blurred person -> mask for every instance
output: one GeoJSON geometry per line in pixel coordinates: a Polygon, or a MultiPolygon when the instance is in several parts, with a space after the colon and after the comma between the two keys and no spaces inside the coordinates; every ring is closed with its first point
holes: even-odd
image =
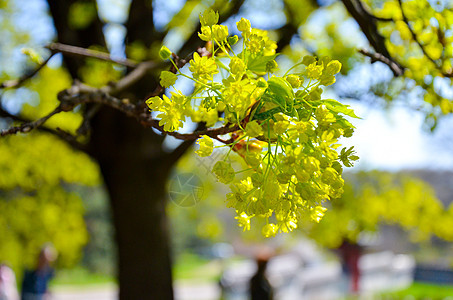
{"type": "Polygon", "coordinates": [[[266,251],[261,253],[257,255],[256,260],[257,266],[257,270],[253,277],[251,278],[250,283],[250,300],[273,300],[273,289],[269,281],[266,276],[266,271],[268,262],[271,257],[270,253],[266,251]]]}
{"type": "Polygon", "coordinates": [[[43,300],[48,299],[48,282],[52,279],[54,275],[54,271],[50,264],[55,260],[57,255],[55,250],[52,245],[46,244],[41,250],[39,254],[36,268],[33,270],[25,270],[22,285],[21,300],[43,300]]]}
{"type": "Polygon", "coordinates": [[[1,263],[0,266],[0,300],[17,300],[19,299],[18,290],[17,292],[16,278],[14,272],[6,263],[1,263]]]}
{"type": "Polygon", "coordinates": [[[352,243],[347,241],[343,241],[342,245],[338,248],[340,256],[342,261],[343,271],[348,279],[349,283],[349,291],[354,294],[358,293],[359,289],[360,274],[359,265],[359,260],[363,251],[362,247],[356,243],[352,243]]]}

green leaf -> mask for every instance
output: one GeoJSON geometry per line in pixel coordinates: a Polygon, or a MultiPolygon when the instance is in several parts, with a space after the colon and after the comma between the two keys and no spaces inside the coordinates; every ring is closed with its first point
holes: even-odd
{"type": "Polygon", "coordinates": [[[287,99],[291,99],[291,101],[294,97],[294,94],[292,86],[284,79],[279,77],[273,76],[267,81],[268,85],[268,91],[269,91],[283,97],[287,99]]]}
{"type": "Polygon", "coordinates": [[[353,110],[354,109],[348,108],[351,106],[343,104],[333,99],[324,99],[326,100],[322,100],[322,101],[326,106],[328,109],[334,112],[343,114],[354,118],[361,119],[361,118],[356,115],[353,110]]]}
{"type": "Polygon", "coordinates": [[[257,73],[266,73],[266,64],[270,61],[274,60],[277,56],[279,54],[273,54],[275,55],[267,56],[259,56],[255,58],[251,58],[249,57],[247,65],[247,68],[251,71],[257,73]]]}

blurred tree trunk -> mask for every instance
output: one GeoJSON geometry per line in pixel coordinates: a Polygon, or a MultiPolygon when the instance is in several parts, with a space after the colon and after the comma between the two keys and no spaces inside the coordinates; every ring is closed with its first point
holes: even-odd
{"type": "Polygon", "coordinates": [[[109,193],[115,231],[118,254],[118,277],[120,288],[120,299],[173,299],[170,248],[169,243],[168,222],[165,210],[166,197],[165,184],[172,165],[167,156],[160,151],[161,144],[152,131],[144,128],[134,120],[126,118],[123,114],[113,110],[103,109],[93,122],[92,135],[90,145],[93,150],[93,155],[99,163],[104,180],[109,193]]]}
{"type": "MultiPolygon", "coordinates": [[[[184,142],[169,154],[161,150],[164,137],[155,133],[149,128],[144,128],[134,119],[128,118],[122,113],[106,107],[101,107],[90,123],[89,153],[99,164],[110,198],[118,255],[118,276],[120,291],[120,299],[173,299],[171,264],[170,241],[167,216],[165,211],[166,199],[165,185],[172,167],[191,145],[192,141],[184,142]]],[[[79,0],[47,0],[57,33],[58,42],[86,48],[95,45],[106,46],[102,30],[103,24],[97,15],[84,29],[73,29],[68,23],[71,5],[79,0]]],[[[132,0],[126,25],[126,46],[137,43],[149,49],[155,41],[161,43],[164,33],[157,33],[154,27],[152,0],[132,0]]],[[[147,74],[126,91],[120,98],[127,98],[136,103],[145,100],[156,87],[158,75],[154,74],[147,74]]],[[[84,64],[84,60],[79,58],[64,57],[64,64],[74,79],[78,78],[80,69],[84,64]]],[[[183,56],[197,49],[200,44],[197,33],[199,26],[180,50],[183,56]]],[[[222,23],[241,8],[243,0],[238,0],[221,14],[220,19],[222,23]]],[[[96,0],[83,0],[94,5],[96,0]]],[[[85,111],[91,106],[84,106],[85,111]]]]}
{"type": "MultiPolygon", "coordinates": [[[[158,135],[148,128],[144,128],[133,119],[127,117],[122,113],[106,107],[102,107],[91,122],[91,135],[88,147],[90,154],[99,164],[110,199],[118,258],[118,277],[120,299],[173,299],[170,247],[169,243],[168,222],[165,210],[166,199],[165,184],[173,164],[190,144],[186,143],[173,156],[162,151],[162,144],[164,137],[158,135]]],[[[71,29],[67,22],[71,4],[77,1],[47,0],[54,20],[59,42],[82,47],[88,47],[94,45],[105,45],[102,29],[102,23],[97,16],[86,29],[80,30],[71,29]]],[[[134,17],[129,20],[127,25],[131,31],[128,35],[128,41],[141,40],[153,33],[152,19],[145,19],[152,14],[152,8],[148,3],[152,1],[132,1],[131,12],[134,17]],[[138,26],[141,18],[143,26],[138,26]]],[[[128,96],[137,101],[143,99],[153,88],[155,78],[150,75],[128,90],[128,96]]],[[[79,69],[84,63],[84,59],[65,57],[64,64],[74,78],[78,78],[79,69]]],[[[153,39],[148,37],[145,41],[145,46],[149,46],[153,39]]]]}

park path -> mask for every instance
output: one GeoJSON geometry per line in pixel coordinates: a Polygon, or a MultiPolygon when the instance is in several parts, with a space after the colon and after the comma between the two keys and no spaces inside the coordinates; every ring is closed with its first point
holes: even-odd
{"type": "MultiPolygon", "coordinates": [[[[104,285],[102,286],[97,286],[78,288],[72,286],[68,287],[58,287],[53,290],[51,300],[117,300],[117,288],[113,285],[104,285]]],[[[220,291],[216,283],[201,282],[185,280],[175,284],[175,300],[210,300],[219,299],[220,291]]]]}

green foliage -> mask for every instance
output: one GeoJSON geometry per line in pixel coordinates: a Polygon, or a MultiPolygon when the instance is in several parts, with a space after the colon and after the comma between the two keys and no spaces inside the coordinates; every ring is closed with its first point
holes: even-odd
{"type": "Polygon", "coordinates": [[[307,223],[304,229],[309,235],[319,243],[328,247],[336,248],[345,240],[355,243],[363,232],[372,232],[378,230],[379,224],[397,224],[410,233],[411,240],[418,242],[429,239],[433,234],[450,241],[453,236],[453,230],[445,222],[452,218],[451,210],[446,210],[438,199],[430,186],[421,180],[407,177],[398,177],[390,174],[374,172],[367,174],[362,172],[354,175],[344,188],[345,192],[341,198],[331,202],[332,207],[327,211],[322,221],[317,224],[307,223]]]}
{"type": "Polygon", "coordinates": [[[402,65],[406,68],[404,75],[405,79],[405,89],[412,90],[414,84],[422,89],[420,93],[428,107],[427,112],[427,119],[433,127],[441,115],[453,113],[453,99],[446,94],[444,90],[438,88],[439,81],[444,81],[447,86],[453,86],[453,37],[450,33],[453,29],[453,5],[452,1],[434,2],[422,0],[398,1],[394,0],[382,1],[368,1],[372,11],[378,17],[391,19],[391,22],[378,22],[380,31],[386,39],[386,45],[391,55],[402,65]]]}
{"type": "Polygon", "coordinates": [[[78,262],[82,249],[88,238],[83,218],[84,209],[80,197],[63,186],[64,183],[81,183],[91,185],[100,184],[99,172],[96,165],[86,156],[71,149],[68,145],[49,135],[41,134],[31,134],[25,136],[21,135],[2,138],[0,142],[0,191],[0,209],[2,213],[0,217],[0,258],[10,263],[17,271],[25,266],[33,267],[36,262],[37,256],[42,245],[47,242],[52,242],[59,254],[58,266],[71,266],[78,262]]]}
{"type": "MultiPolygon", "coordinates": [[[[27,83],[27,88],[37,93],[39,98],[38,101],[24,104],[22,108],[21,113],[24,117],[33,120],[43,117],[49,113],[58,106],[59,102],[56,95],[63,89],[70,87],[71,83],[71,79],[70,76],[66,70],[62,68],[53,68],[45,66],[30,82],[27,83]]],[[[59,114],[58,114],[46,122],[46,126],[53,128],[57,127],[70,132],[74,132],[80,125],[82,121],[82,117],[79,113],[69,112],[64,112],[59,114]]]]}
{"type": "MultiPolygon", "coordinates": [[[[92,58],[88,58],[85,65],[79,70],[81,79],[87,84],[94,87],[101,87],[106,85],[110,82],[114,82],[119,80],[121,76],[122,72],[111,63],[92,58]]],[[[93,47],[94,50],[99,50],[104,51],[106,50],[98,47],[93,47]]]]}
{"type": "Polygon", "coordinates": [[[383,293],[382,296],[383,299],[412,299],[426,299],[437,300],[448,299],[453,293],[453,287],[446,285],[438,285],[427,283],[416,282],[409,287],[403,290],[394,292],[383,293]]]}
{"type": "MultiPolygon", "coordinates": [[[[177,71],[175,75],[163,71],[161,81],[166,88],[181,78],[192,80],[195,92],[188,96],[173,88],[170,97],[153,97],[147,100],[148,108],[159,112],[159,124],[167,131],[175,131],[181,128],[187,117],[194,121],[205,120],[209,127],[220,121],[227,128],[235,125],[239,128],[231,131],[231,143],[215,137],[230,149],[225,157],[214,165],[213,170],[219,181],[230,185],[231,192],[227,196],[227,206],[235,208],[239,225],[249,231],[252,217],[264,218],[273,225],[266,226],[264,236],[271,236],[279,232],[288,232],[297,227],[297,223],[308,215],[316,222],[320,220],[325,210],[322,206],[324,201],[339,197],[343,191],[343,185],[341,161],[350,166],[352,161],[357,159],[352,150],[343,151],[340,159],[336,149],[340,146],[338,138],[350,136],[354,128],[344,116],[356,117],[352,110],[337,101],[321,99],[322,90],[320,86],[334,84],[334,75],[340,71],[341,63],[326,57],[318,58],[307,56],[299,63],[287,71],[282,78],[274,74],[278,69],[275,50],[277,44],[268,37],[267,32],[251,28],[249,20],[241,19],[236,25],[242,36],[242,47],[233,48],[228,41],[228,27],[216,24],[219,15],[209,9],[201,15],[201,39],[213,42],[212,57],[201,56],[195,51],[189,67],[192,77],[182,72],[167,54],[177,71]],[[235,170],[226,160],[232,151],[242,157],[246,167],[237,173],[244,172],[245,176],[235,176],[235,170]],[[299,65],[306,65],[301,71],[289,73],[299,65]]],[[[197,152],[201,157],[212,154],[213,142],[209,136],[205,135],[198,142],[201,148],[197,152]]],[[[168,52],[164,46],[162,52],[168,52]]]]}
{"type": "Polygon", "coordinates": [[[57,186],[62,182],[71,183],[77,183],[89,185],[96,185],[100,183],[99,171],[97,166],[85,154],[75,151],[63,142],[47,134],[32,134],[24,136],[25,135],[11,136],[2,138],[0,142],[0,155],[2,158],[0,161],[0,188],[3,190],[12,190],[18,187],[25,191],[32,191],[48,185],[57,186]]]}
{"type": "Polygon", "coordinates": [[[87,241],[87,235],[82,215],[84,210],[80,198],[75,194],[68,193],[60,186],[45,185],[36,191],[27,193],[16,191],[12,193],[2,193],[0,200],[0,210],[2,214],[0,218],[0,233],[1,237],[0,248],[0,257],[18,270],[25,266],[34,268],[41,246],[47,242],[52,242],[59,254],[58,265],[63,266],[70,266],[77,262],[81,252],[81,248],[87,241]]]}
{"type": "Polygon", "coordinates": [[[69,18],[68,22],[69,26],[73,29],[84,29],[88,27],[96,17],[97,12],[96,3],[92,1],[77,1],[72,3],[70,7],[69,18]]]}

